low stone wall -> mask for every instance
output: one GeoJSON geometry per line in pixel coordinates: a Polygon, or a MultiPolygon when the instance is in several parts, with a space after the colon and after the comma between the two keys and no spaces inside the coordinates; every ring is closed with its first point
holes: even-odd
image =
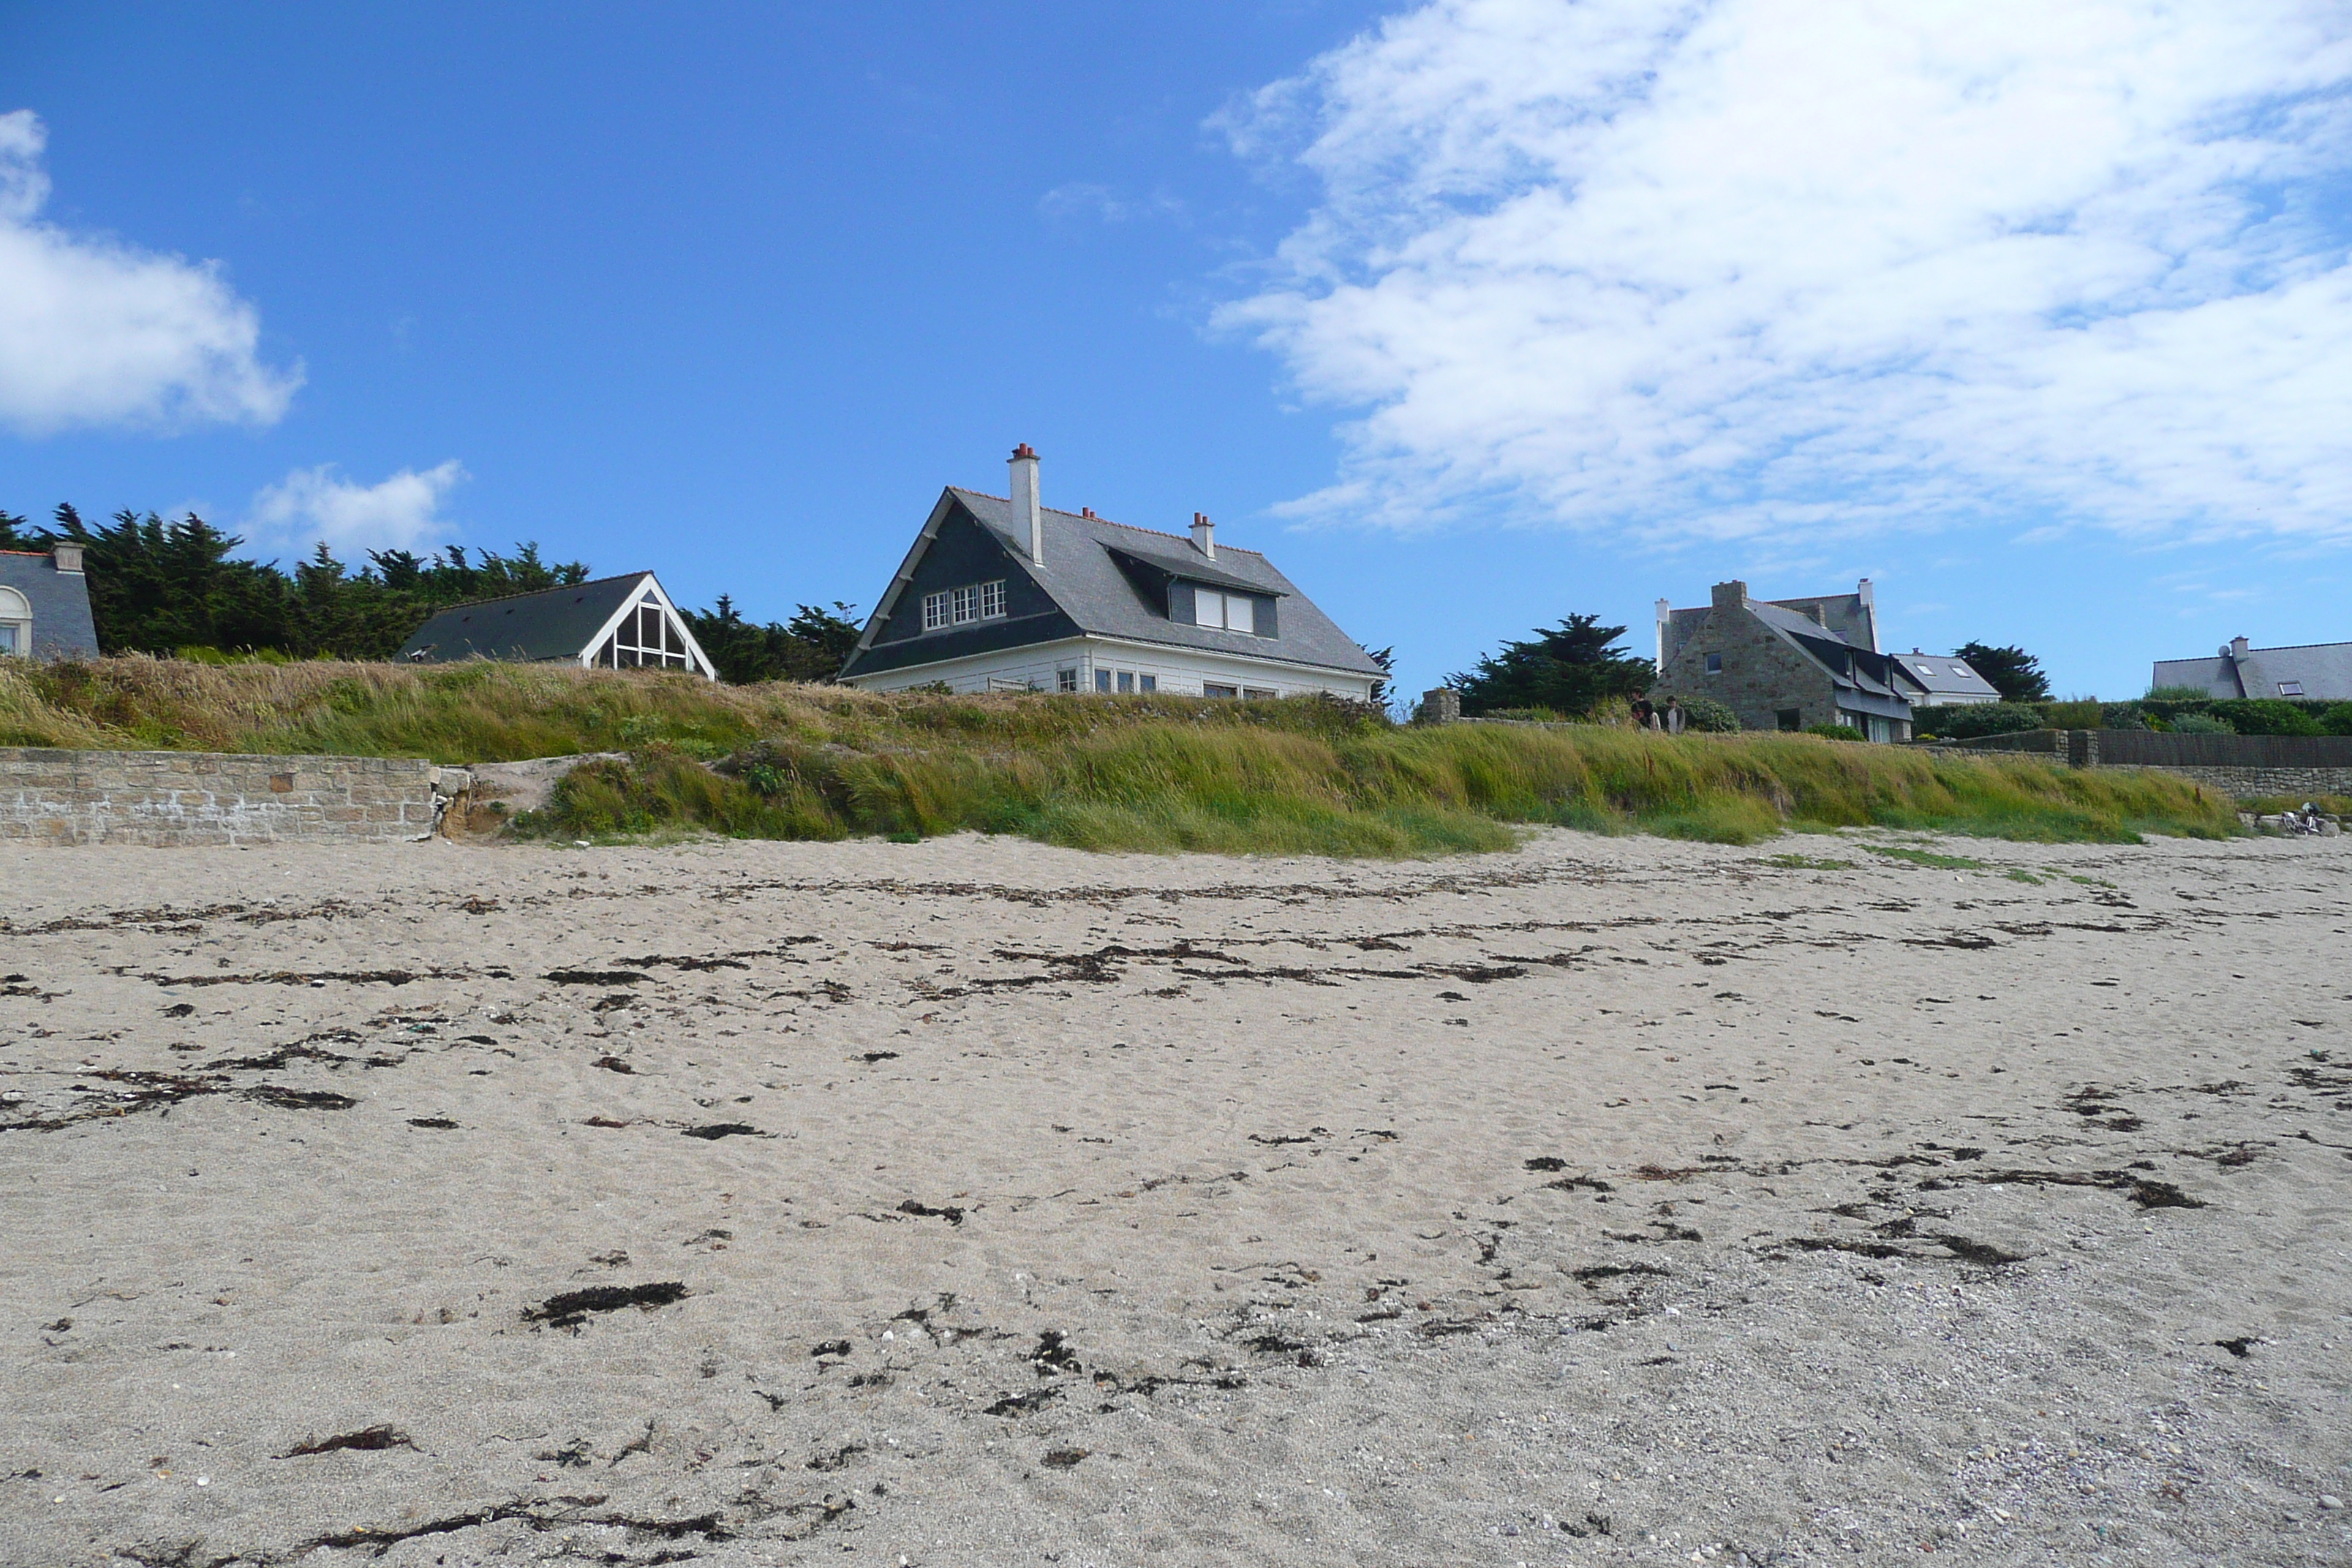
{"type": "Polygon", "coordinates": [[[161,847],[296,842],[384,842],[429,837],[438,820],[441,797],[461,786],[466,775],[423,761],[326,756],[267,756],[163,752],[121,752],[0,748],[0,843],[131,843],[161,847]]]}
{"type": "Polygon", "coordinates": [[[2137,731],[2043,730],[1931,743],[1926,750],[1981,755],[2041,756],[2079,767],[2149,767],[2173,773],[2237,799],[2352,794],[2352,764],[2341,760],[2352,742],[2340,737],[2257,737],[2147,734],[2137,731]],[[2223,760],[2232,749],[2241,753],[2242,761],[2223,760]]]}
{"type": "Polygon", "coordinates": [[[2352,767],[2249,767],[2173,764],[2161,769],[2242,800],[2272,797],[2314,798],[2323,795],[2352,795],[2352,767]]]}

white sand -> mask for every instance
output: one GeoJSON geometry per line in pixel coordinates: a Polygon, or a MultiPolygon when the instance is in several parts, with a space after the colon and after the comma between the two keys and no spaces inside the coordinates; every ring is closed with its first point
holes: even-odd
{"type": "Polygon", "coordinates": [[[0,1563],[1578,1563],[1741,1561],[2345,1563],[2352,1426],[2352,1076],[2345,840],[2060,848],[1944,843],[1993,870],[1933,870],[1817,837],[1748,851],[1553,834],[1510,857],[1402,867],[1078,856],[1011,840],[574,851],[457,847],[1,851],[0,1124],[0,1563]],[[561,1292],[674,1282],[684,1299],[549,1327],[528,1310],[561,1292]],[[291,1450],[382,1426],[388,1447],[291,1450]],[[1790,851],[1855,860],[1848,871],[1772,867],[1790,851]]]}

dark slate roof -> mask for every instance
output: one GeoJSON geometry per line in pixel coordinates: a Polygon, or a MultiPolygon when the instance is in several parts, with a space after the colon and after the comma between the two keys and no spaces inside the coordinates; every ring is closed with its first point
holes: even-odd
{"type": "Polygon", "coordinates": [[[0,552],[0,584],[23,594],[32,615],[32,658],[96,658],[100,652],[89,605],[87,580],[83,574],[57,571],[53,556],[47,552],[0,552]]]}
{"type": "Polygon", "coordinates": [[[414,633],[395,657],[407,660],[422,651],[424,662],[445,662],[478,658],[522,662],[577,660],[588,650],[590,641],[651,574],[639,572],[570,586],[457,605],[436,613],[414,633]]]}
{"type": "Polygon", "coordinates": [[[1998,697],[1998,690],[1959,658],[1940,655],[1926,655],[1916,652],[1889,656],[1907,678],[1926,690],[1922,705],[1933,706],[1945,698],[1962,697],[1974,700],[1998,697]]]}
{"type": "MultiPolygon", "coordinates": [[[[1259,552],[1220,543],[1213,561],[1202,556],[1186,538],[1050,509],[1042,510],[1045,566],[1029,564],[1026,523],[1017,526],[1011,500],[950,487],[946,494],[998,537],[1083,633],[1202,649],[1382,677],[1382,668],[1259,552]],[[1270,639],[1171,621],[1164,605],[1149,603],[1116,558],[1123,554],[1184,580],[1221,589],[1266,595],[1279,598],[1279,637],[1270,639]]],[[[853,656],[844,674],[858,673],[859,656],[853,656]]],[[[897,606],[886,605],[876,613],[879,616],[897,606]]]]}
{"type": "Polygon", "coordinates": [[[1806,616],[1776,604],[1751,600],[1747,606],[1750,614],[1828,671],[1838,687],[1874,697],[1907,701],[1908,693],[1896,686],[1892,658],[1855,645],[1806,616]]]}

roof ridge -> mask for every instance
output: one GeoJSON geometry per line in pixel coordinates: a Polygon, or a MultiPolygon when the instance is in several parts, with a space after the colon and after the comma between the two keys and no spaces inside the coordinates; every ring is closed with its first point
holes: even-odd
{"type": "MultiPolygon", "coordinates": [[[[2297,645],[2275,645],[2268,648],[2249,646],[2248,652],[2253,654],[2272,652],[2294,651],[2313,648],[2352,647],[2352,642],[2333,642],[2329,643],[2297,645]]],[[[2210,658],[2221,657],[2218,654],[2190,657],[2210,658]]],[[[2161,662],[2189,662],[2185,659],[2158,661],[2161,662]]]]}
{"type": "MultiPolygon", "coordinates": [[[[1067,518],[1074,521],[1100,523],[1132,531],[1143,532],[1179,544],[1191,545],[1190,536],[1122,522],[1098,515],[1070,511],[1066,509],[1041,506],[1041,510],[1067,518]]],[[[950,486],[949,489],[981,498],[1012,504],[1010,499],[961,486],[950,486]]],[[[1236,545],[1226,545],[1223,548],[1264,558],[1264,552],[1236,545]]]]}
{"type": "Polygon", "coordinates": [[[625,578],[654,576],[649,569],[612,574],[602,578],[586,579],[578,584],[555,585],[551,587],[495,596],[479,600],[456,602],[443,606],[432,613],[436,616],[456,610],[508,602],[516,599],[538,596],[597,586],[625,578]]]}

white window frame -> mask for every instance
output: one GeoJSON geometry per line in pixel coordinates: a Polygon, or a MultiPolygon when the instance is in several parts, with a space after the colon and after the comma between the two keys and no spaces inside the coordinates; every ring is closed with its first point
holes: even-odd
{"type": "Polygon", "coordinates": [[[2299,680],[2284,680],[2277,682],[2279,695],[2283,698],[2301,698],[2305,696],[2304,684],[2299,680]]]}
{"type": "Polygon", "coordinates": [[[0,656],[12,655],[29,658],[32,651],[32,618],[29,602],[16,590],[0,587],[0,627],[10,634],[11,647],[0,647],[0,656]]]}
{"type": "Polygon", "coordinates": [[[982,584],[979,587],[979,618],[985,620],[1003,618],[1006,615],[1006,604],[1005,581],[1001,579],[982,584]]]}
{"type": "Polygon", "coordinates": [[[929,632],[945,628],[949,624],[949,594],[943,591],[925,595],[922,601],[923,630],[929,632]]]}
{"type": "Polygon", "coordinates": [[[1064,693],[1076,693],[1079,689],[1079,671],[1074,668],[1057,668],[1056,675],[1057,691],[1064,693]]]}

